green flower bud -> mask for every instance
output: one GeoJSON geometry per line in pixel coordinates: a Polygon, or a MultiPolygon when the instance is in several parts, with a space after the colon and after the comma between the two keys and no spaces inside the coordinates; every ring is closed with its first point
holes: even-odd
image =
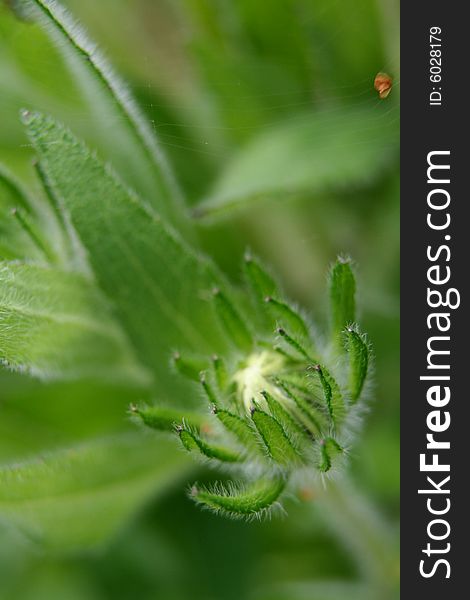
{"type": "MultiPolygon", "coordinates": [[[[289,485],[313,475],[324,476],[339,468],[344,461],[345,449],[351,438],[352,423],[357,430],[357,404],[360,400],[370,365],[370,348],[364,337],[350,321],[353,314],[355,282],[349,263],[341,259],[332,269],[330,293],[333,317],[333,346],[322,347],[313,337],[307,321],[285,299],[281,299],[272,278],[250,257],[245,260],[245,269],[251,288],[254,313],[260,314],[260,332],[268,321],[276,322],[270,333],[254,335],[246,328],[243,313],[219,290],[214,290],[213,303],[228,337],[228,347],[233,348],[226,356],[191,358],[178,354],[175,358],[177,370],[194,382],[197,365],[209,365],[197,377],[205,398],[206,414],[204,420],[185,415],[173,428],[186,451],[226,470],[236,478],[227,485],[218,483],[210,489],[202,489],[196,484],[191,488],[190,497],[200,505],[224,515],[239,518],[250,518],[263,515],[278,502],[280,496],[289,485]],[[336,339],[342,340],[340,359],[337,353],[336,339]],[[278,296],[262,296],[268,290],[278,296]]],[[[168,430],[169,415],[160,409],[134,409],[133,413],[141,416],[144,423],[152,428],[168,430]]]]}

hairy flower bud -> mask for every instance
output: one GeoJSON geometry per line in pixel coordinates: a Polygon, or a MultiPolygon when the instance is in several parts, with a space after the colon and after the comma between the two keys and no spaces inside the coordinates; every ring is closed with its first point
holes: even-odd
{"type": "MultiPolygon", "coordinates": [[[[357,411],[356,406],[362,394],[370,363],[370,346],[353,322],[355,306],[355,282],[350,260],[342,258],[332,267],[330,275],[330,299],[332,320],[329,343],[323,348],[314,340],[308,320],[282,297],[272,279],[250,255],[245,262],[247,280],[255,310],[259,316],[259,331],[256,335],[247,329],[242,311],[234,305],[228,295],[215,288],[212,298],[233,349],[226,357],[214,356],[209,360],[198,357],[185,358],[177,352],[174,359],[179,372],[194,382],[196,365],[205,365],[198,378],[209,408],[206,418],[212,420],[212,425],[201,427],[200,419],[187,415],[173,427],[186,450],[217,466],[227,469],[236,477],[228,487],[218,482],[212,489],[203,489],[198,484],[191,487],[190,497],[202,506],[232,517],[253,517],[263,515],[275,504],[294,475],[327,474],[334,470],[342,460],[350,439],[351,423],[357,411]]],[[[153,413],[151,419],[142,412],[142,419],[147,425],[169,422],[153,413]]],[[[133,407],[133,414],[138,414],[140,409],[133,407]]]]}

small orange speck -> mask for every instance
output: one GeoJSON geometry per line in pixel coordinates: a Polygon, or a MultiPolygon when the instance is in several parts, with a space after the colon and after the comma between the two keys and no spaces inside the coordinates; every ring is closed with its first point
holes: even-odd
{"type": "Polygon", "coordinates": [[[393,82],[393,78],[389,75],[387,73],[379,72],[376,76],[374,80],[374,89],[378,92],[381,99],[385,99],[389,94],[392,88],[393,82]]]}
{"type": "Polygon", "coordinates": [[[313,501],[315,497],[315,494],[313,488],[304,486],[298,490],[298,495],[299,499],[306,502],[313,501]]]}
{"type": "Polygon", "coordinates": [[[201,432],[207,435],[211,435],[213,433],[213,429],[209,423],[204,422],[204,423],[201,424],[201,432]]]}

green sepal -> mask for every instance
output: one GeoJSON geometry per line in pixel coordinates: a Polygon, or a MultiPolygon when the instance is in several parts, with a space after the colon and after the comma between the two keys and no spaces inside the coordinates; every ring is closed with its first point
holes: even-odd
{"type": "Polygon", "coordinates": [[[349,388],[351,403],[356,403],[360,396],[367,376],[370,362],[370,348],[363,335],[361,335],[357,329],[352,327],[347,327],[345,333],[345,347],[349,356],[349,380],[348,384],[349,388]]]}
{"type": "Polygon", "coordinates": [[[225,485],[221,483],[217,484],[213,489],[200,488],[196,485],[191,487],[190,496],[196,503],[219,514],[236,519],[248,519],[263,516],[278,499],[285,487],[286,481],[280,476],[273,479],[264,478],[243,486],[232,484],[225,485]]]}
{"type": "Polygon", "coordinates": [[[252,255],[248,253],[245,255],[244,266],[245,277],[253,296],[257,301],[262,302],[267,297],[278,296],[279,292],[275,281],[271,276],[252,255]]]}
{"type": "Polygon", "coordinates": [[[212,364],[214,375],[215,380],[217,384],[219,391],[223,391],[226,389],[229,379],[227,369],[225,362],[223,358],[217,355],[212,355],[212,364]]]}
{"type": "Polygon", "coordinates": [[[281,403],[277,400],[267,391],[262,391],[261,393],[265,400],[271,414],[283,427],[286,431],[301,441],[311,443],[312,439],[307,429],[284,408],[281,403]]]}
{"type": "Polygon", "coordinates": [[[243,460],[242,456],[238,452],[226,447],[209,443],[201,438],[196,432],[184,425],[182,426],[177,426],[176,430],[184,447],[190,452],[197,450],[204,456],[210,459],[215,459],[224,462],[234,463],[243,460]]]}
{"type": "Polygon", "coordinates": [[[203,415],[197,413],[179,410],[162,406],[141,406],[131,405],[129,408],[129,413],[133,419],[152,429],[159,431],[163,431],[174,432],[176,425],[184,420],[189,426],[198,428],[202,427],[207,420],[203,415]]]}
{"type": "Polygon", "coordinates": [[[304,424],[314,437],[320,436],[326,424],[325,421],[325,415],[320,412],[313,404],[302,396],[293,392],[289,385],[285,382],[277,378],[276,384],[292,402],[297,409],[297,415],[300,421],[304,424]]]}
{"type": "Polygon", "coordinates": [[[216,407],[217,409],[220,405],[219,399],[215,391],[212,386],[209,382],[206,373],[202,372],[200,375],[200,382],[211,407],[216,407]]]}
{"type": "Polygon", "coordinates": [[[260,453],[261,450],[256,432],[251,427],[246,420],[226,410],[216,410],[215,415],[222,424],[238,441],[244,448],[260,453]]]}
{"type": "Polygon", "coordinates": [[[311,355],[307,351],[303,346],[282,327],[278,327],[275,332],[293,349],[306,360],[309,362],[315,362],[311,355]]]}
{"type": "Polygon", "coordinates": [[[241,350],[247,351],[251,349],[253,344],[252,337],[243,320],[233,305],[227,297],[218,287],[213,290],[213,298],[215,309],[221,324],[229,337],[237,347],[241,350]]]}
{"type": "Polygon", "coordinates": [[[302,338],[309,339],[310,337],[309,330],[303,318],[292,308],[288,304],[276,299],[271,296],[265,296],[265,302],[269,311],[277,323],[287,327],[293,334],[302,338]]]}
{"type": "Polygon", "coordinates": [[[310,367],[308,370],[312,377],[318,377],[323,393],[329,416],[335,426],[340,424],[346,413],[346,409],[343,395],[338,384],[334,378],[325,367],[317,364],[310,367]]]}
{"type": "Polygon", "coordinates": [[[272,416],[263,411],[258,408],[253,408],[251,416],[252,420],[266,448],[269,457],[276,463],[281,465],[285,465],[299,462],[300,457],[293,445],[282,425],[272,416]]]}
{"type": "Polygon", "coordinates": [[[320,443],[320,461],[318,465],[319,470],[324,473],[328,472],[334,465],[334,461],[339,457],[344,454],[344,450],[342,448],[336,440],[330,437],[323,439],[320,443]]]}
{"type": "Polygon", "coordinates": [[[330,290],[331,330],[332,341],[340,348],[341,342],[341,336],[344,328],[354,322],[355,318],[355,279],[350,260],[348,259],[339,258],[331,270],[329,278],[330,290]]]}
{"type": "Polygon", "coordinates": [[[200,373],[206,368],[207,364],[203,361],[191,357],[183,356],[178,352],[175,352],[172,357],[172,363],[178,373],[191,381],[200,382],[200,373]]]}

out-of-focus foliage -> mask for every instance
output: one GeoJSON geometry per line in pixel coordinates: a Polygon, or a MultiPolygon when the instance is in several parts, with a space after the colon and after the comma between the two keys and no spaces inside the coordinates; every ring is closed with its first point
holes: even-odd
{"type": "Polygon", "coordinates": [[[157,482],[162,488],[173,483],[175,479],[174,474],[185,461],[183,456],[175,450],[174,444],[166,444],[160,440],[147,438],[144,443],[138,434],[117,436],[45,455],[38,460],[32,460],[0,469],[0,509],[2,516],[48,548],[57,548],[62,551],[77,547],[82,548],[101,542],[122,526],[123,522],[136,507],[155,487],[157,482]]]}
{"type": "MultiPolygon", "coordinates": [[[[397,4],[394,0],[319,1],[283,0],[273,3],[219,0],[133,0],[69,0],[64,2],[90,31],[136,95],[146,126],[155,132],[197,221],[199,242],[227,274],[237,280],[241,255],[248,246],[276,271],[290,297],[309,311],[323,300],[325,266],[340,253],[352,254],[358,264],[362,322],[375,346],[376,375],[367,427],[351,459],[354,479],[392,523],[398,519],[398,179],[397,150],[399,111],[397,4]],[[395,83],[389,98],[379,101],[372,84],[378,71],[392,73],[395,83]],[[206,217],[201,208],[208,199],[237,202],[237,209],[206,217]]],[[[101,553],[79,552],[41,552],[6,522],[0,525],[0,596],[8,599],[195,598],[252,598],[256,600],[378,598],[372,583],[363,584],[365,555],[348,540],[332,513],[324,509],[320,500],[290,504],[288,519],[258,524],[230,523],[199,512],[182,496],[182,483],[173,491],[169,483],[180,479],[186,467],[185,456],[144,435],[140,446],[123,461],[122,480],[125,469],[142,472],[138,489],[124,485],[118,507],[99,523],[104,533],[113,534],[101,553]],[[159,491],[162,497],[129,521],[129,517],[159,491]],[[173,479],[163,471],[174,459],[173,479]]],[[[135,141],[129,146],[122,115],[100,90],[90,95],[86,63],[79,79],[62,57],[67,41],[58,39],[59,50],[37,25],[16,21],[8,8],[0,7],[0,160],[9,176],[0,178],[0,249],[4,259],[33,257],[44,263],[44,252],[18,227],[10,209],[18,206],[18,191],[5,181],[20,181],[31,204],[28,220],[41,231],[43,210],[54,211],[37,184],[31,164],[33,152],[19,119],[20,108],[40,110],[61,121],[118,170],[120,177],[152,203],[151,190],[155,183],[135,141]]],[[[0,483],[12,465],[27,469],[32,457],[54,457],[73,447],[90,447],[113,435],[126,440],[134,428],[125,415],[129,402],[154,399],[148,385],[96,379],[92,373],[77,381],[37,381],[3,371],[0,375],[0,483]]],[[[62,250],[69,245],[58,223],[45,239],[59,267],[71,269],[62,250]]],[[[108,455],[112,469],[97,460],[86,478],[101,481],[103,470],[111,478],[116,461],[108,455]]],[[[101,520],[98,511],[90,516],[85,495],[77,516],[88,527],[101,520]]],[[[73,305],[104,323],[82,290],[73,305]]],[[[31,506],[31,519],[40,524],[41,503],[55,501],[38,497],[31,506]]],[[[115,335],[121,364],[130,369],[133,357],[123,356],[120,345],[125,333],[115,335]]],[[[387,562],[380,576],[396,582],[396,567],[387,562]]],[[[102,511],[112,496],[112,490],[102,489],[102,511]]],[[[77,540],[86,533],[76,524],[77,540]]],[[[93,541],[101,541],[99,526],[93,541]]],[[[0,504],[11,501],[0,494],[0,504]]]]}

